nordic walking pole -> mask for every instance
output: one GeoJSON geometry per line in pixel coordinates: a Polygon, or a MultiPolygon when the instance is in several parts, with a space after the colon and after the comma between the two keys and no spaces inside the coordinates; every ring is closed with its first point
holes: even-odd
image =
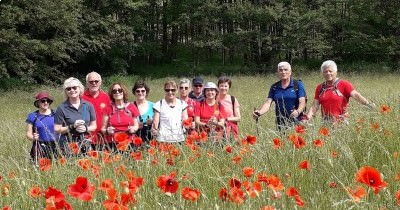
{"type": "MultiPolygon", "coordinates": [[[[257,118],[255,119],[256,121],[256,128],[257,138],[259,135],[259,122],[258,124],[260,115],[257,111],[256,115],[257,113],[257,118]]],[[[256,107],[255,106],[253,110],[256,111],[256,107]]]]}

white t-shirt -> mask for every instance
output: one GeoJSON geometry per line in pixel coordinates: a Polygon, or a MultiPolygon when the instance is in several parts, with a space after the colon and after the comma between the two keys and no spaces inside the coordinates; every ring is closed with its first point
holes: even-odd
{"type": "Polygon", "coordinates": [[[170,107],[166,101],[163,99],[154,104],[153,109],[158,112],[160,117],[158,131],[157,140],[161,142],[173,143],[174,142],[181,142],[185,140],[184,129],[182,125],[182,112],[188,107],[187,103],[179,99],[176,99],[175,107],[170,107]]]}

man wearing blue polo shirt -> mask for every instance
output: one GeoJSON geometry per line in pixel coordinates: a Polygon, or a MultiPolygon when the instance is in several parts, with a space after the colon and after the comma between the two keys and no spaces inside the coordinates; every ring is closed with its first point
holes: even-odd
{"type": "Polygon", "coordinates": [[[305,108],[306,102],[306,94],[305,90],[304,85],[300,80],[294,80],[291,76],[292,71],[289,62],[280,62],[278,65],[277,74],[280,80],[272,85],[269,92],[266,102],[262,105],[260,109],[253,112],[253,117],[256,119],[267,112],[270,108],[272,102],[275,102],[276,106],[275,110],[277,122],[278,129],[289,126],[298,121],[302,114],[305,108]]]}

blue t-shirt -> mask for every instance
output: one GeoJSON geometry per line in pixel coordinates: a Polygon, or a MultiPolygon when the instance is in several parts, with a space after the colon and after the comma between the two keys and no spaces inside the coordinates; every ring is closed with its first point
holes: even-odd
{"type": "Polygon", "coordinates": [[[299,106],[299,101],[298,99],[302,97],[306,97],[306,93],[305,90],[304,85],[301,80],[298,80],[298,94],[294,88],[294,81],[291,77],[291,80],[289,86],[285,89],[282,88],[281,83],[280,81],[275,89],[273,84],[272,85],[269,92],[268,98],[270,98],[275,102],[276,106],[275,112],[277,117],[283,117],[289,120],[291,112],[299,106]]]}
{"type": "Polygon", "coordinates": [[[139,113],[141,114],[137,119],[139,123],[142,118],[142,120],[144,125],[147,125],[147,119],[151,119],[152,121],[154,114],[153,108],[154,104],[154,103],[150,101],[148,101],[148,107],[147,112],[143,113],[139,113]]]}
{"type": "Polygon", "coordinates": [[[33,129],[34,132],[38,132],[39,136],[39,141],[54,141],[57,139],[57,135],[55,134],[54,127],[54,113],[52,112],[51,114],[47,115],[40,114],[37,110],[28,114],[27,118],[25,122],[32,125],[33,129]]]}

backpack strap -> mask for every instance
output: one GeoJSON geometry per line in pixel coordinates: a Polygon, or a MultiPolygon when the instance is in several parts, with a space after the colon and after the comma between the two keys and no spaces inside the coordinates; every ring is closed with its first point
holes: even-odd
{"type": "Polygon", "coordinates": [[[231,99],[233,112],[234,114],[235,106],[235,100],[236,100],[234,96],[231,95],[231,99]]]}
{"type": "MultiPolygon", "coordinates": [[[[342,97],[343,95],[337,87],[339,82],[341,81],[338,77],[333,84],[334,91],[338,96],[342,97]]],[[[326,90],[326,82],[327,81],[323,82],[321,88],[319,96],[321,97],[321,96],[326,90]]]]}

